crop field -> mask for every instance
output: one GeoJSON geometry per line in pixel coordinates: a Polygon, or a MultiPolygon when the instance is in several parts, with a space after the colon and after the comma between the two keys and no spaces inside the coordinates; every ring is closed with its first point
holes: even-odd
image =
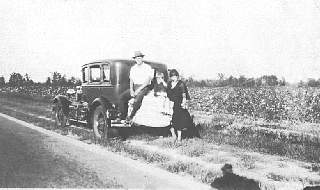
{"type": "MultiPolygon", "coordinates": [[[[180,144],[176,144],[169,138],[151,134],[139,130],[130,133],[129,137],[124,141],[116,138],[101,143],[109,149],[134,159],[139,159],[156,165],[174,173],[191,176],[205,183],[211,183],[216,176],[221,175],[220,167],[225,163],[230,163],[235,167],[235,172],[249,178],[254,179],[261,183],[262,189],[301,189],[307,185],[320,185],[320,179],[320,115],[320,103],[320,91],[315,89],[279,87],[275,88],[264,87],[255,89],[227,88],[189,88],[191,96],[190,109],[201,135],[201,139],[186,139],[180,144]]],[[[63,129],[55,128],[51,110],[50,99],[57,94],[66,92],[67,87],[59,88],[8,88],[0,88],[0,112],[7,114],[59,133],[90,143],[94,143],[92,131],[84,127],[69,126],[63,129]]]]}
{"type": "Polygon", "coordinates": [[[316,88],[304,88],[282,87],[271,87],[249,88],[208,88],[204,87],[202,88],[191,88],[190,91],[193,99],[191,105],[192,109],[204,111],[211,113],[226,113],[235,115],[252,117],[253,119],[260,118],[270,121],[278,121],[285,120],[294,121],[313,122],[320,123],[320,90],[316,88]]]}

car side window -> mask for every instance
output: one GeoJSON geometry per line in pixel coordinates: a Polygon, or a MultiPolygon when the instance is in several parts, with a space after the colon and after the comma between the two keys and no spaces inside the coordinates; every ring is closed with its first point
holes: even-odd
{"type": "Polygon", "coordinates": [[[88,81],[88,68],[86,67],[82,69],[82,79],[83,83],[87,83],[88,81]]]}
{"type": "Polygon", "coordinates": [[[103,65],[103,81],[106,82],[110,82],[110,65],[109,64],[107,65],[103,65]]]}
{"type": "Polygon", "coordinates": [[[100,65],[93,65],[95,66],[91,66],[90,69],[90,82],[99,82],[101,81],[100,70],[100,65]]]}

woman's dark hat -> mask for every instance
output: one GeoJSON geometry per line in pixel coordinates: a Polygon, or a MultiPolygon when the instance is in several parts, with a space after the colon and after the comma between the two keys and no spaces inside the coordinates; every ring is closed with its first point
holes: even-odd
{"type": "Polygon", "coordinates": [[[175,76],[179,76],[179,74],[177,70],[176,69],[172,69],[169,71],[169,75],[170,77],[175,76]]]}
{"type": "Polygon", "coordinates": [[[232,165],[230,164],[226,164],[220,169],[223,171],[230,171],[228,172],[232,171],[232,165]]]}
{"type": "Polygon", "coordinates": [[[133,59],[135,59],[137,57],[142,57],[146,56],[139,51],[136,51],[134,54],[133,59]]]}

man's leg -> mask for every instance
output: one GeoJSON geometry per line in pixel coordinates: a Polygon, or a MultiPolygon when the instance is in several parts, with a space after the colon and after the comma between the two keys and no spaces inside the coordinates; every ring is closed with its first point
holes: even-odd
{"type": "Polygon", "coordinates": [[[130,91],[130,89],[129,89],[125,91],[121,94],[120,95],[119,110],[119,111],[121,115],[120,114],[120,119],[124,120],[126,118],[127,114],[128,106],[128,102],[131,98],[130,91]]]}
{"type": "Polygon", "coordinates": [[[141,106],[142,102],[142,101],[144,97],[149,91],[150,90],[146,87],[140,91],[135,97],[133,105],[133,108],[130,115],[130,119],[132,119],[141,106]]]}

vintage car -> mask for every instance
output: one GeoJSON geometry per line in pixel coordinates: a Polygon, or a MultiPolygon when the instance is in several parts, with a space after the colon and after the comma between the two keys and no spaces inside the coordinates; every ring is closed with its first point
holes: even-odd
{"type": "MultiPolygon", "coordinates": [[[[108,60],[102,60],[83,65],[81,70],[82,74],[82,85],[77,87],[76,89],[70,89],[67,91],[67,95],[58,95],[53,100],[53,109],[55,116],[56,123],[59,127],[63,127],[70,123],[79,124],[84,124],[88,127],[93,129],[95,137],[99,139],[103,137],[107,137],[109,128],[114,127],[128,127],[128,125],[119,122],[119,112],[118,110],[120,98],[120,94],[129,88],[129,72],[131,67],[135,64],[134,60],[129,60],[112,59],[108,60]]],[[[164,64],[153,62],[145,61],[145,63],[150,65],[154,69],[155,77],[157,72],[163,73],[164,79],[166,82],[168,79],[168,75],[167,66],[164,64]]],[[[153,101],[153,99],[144,98],[148,101],[153,101]]]]}

